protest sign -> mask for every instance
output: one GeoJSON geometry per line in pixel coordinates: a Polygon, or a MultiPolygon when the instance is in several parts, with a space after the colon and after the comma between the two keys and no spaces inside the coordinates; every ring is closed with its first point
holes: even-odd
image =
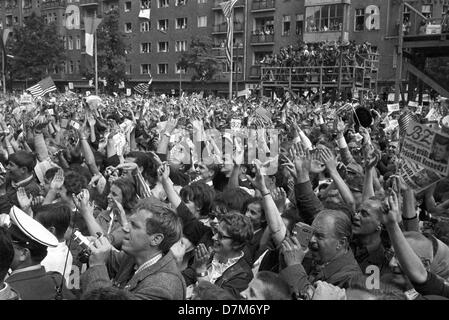
{"type": "Polygon", "coordinates": [[[399,103],[394,103],[396,104],[388,104],[387,106],[388,110],[388,114],[390,114],[395,112],[400,111],[400,107],[399,103]]]}
{"type": "Polygon", "coordinates": [[[33,99],[32,95],[26,94],[27,93],[20,95],[20,104],[31,104],[33,103],[33,99]]]}
{"type": "Polygon", "coordinates": [[[400,176],[407,186],[414,190],[417,194],[418,193],[428,188],[442,179],[443,177],[439,175],[432,171],[422,167],[408,160],[404,160],[401,165],[400,170],[400,176]]]}
{"type": "Polygon", "coordinates": [[[437,174],[447,176],[449,175],[449,168],[448,164],[449,152],[449,136],[434,128],[412,121],[408,126],[402,146],[401,153],[403,158],[423,167],[437,174]]]}
{"type": "Polygon", "coordinates": [[[239,119],[231,119],[230,125],[231,123],[231,128],[232,130],[236,130],[240,129],[241,125],[241,120],[239,119]]]}
{"type": "Polygon", "coordinates": [[[413,101],[409,101],[408,106],[417,108],[419,106],[418,102],[413,101]]]}

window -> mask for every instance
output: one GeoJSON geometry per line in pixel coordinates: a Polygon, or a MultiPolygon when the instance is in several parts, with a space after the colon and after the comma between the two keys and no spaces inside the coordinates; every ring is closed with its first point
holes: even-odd
{"type": "Polygon", "coordinates": [[[158,8],[162,8],[169,7],[169,0],[158,0],[158,8]]]}
{"type": "Polygon", "coordinates": [[[131,10],[131,1],[128,1],[124,3],[124,12],[130,12],[131,10]]]}
{"type": "Polygon", "coordinates": [[[150,22],[148,21],[144,21],[146,22],[141,22],[140,25],[140,32],[149,32],[150,30],[150,22]]]}
{"type": "Polygon", "coordinates": [[[198,28],[205,27],[207,27],[207,16],[198,16],[198,28]]]}
{"type": "Polygon", "coordinates": [[[175,2],[175,6],[184,6],[186,4],[186,0],[176,0],[175,2]]]}
{"type": "Polygon", "coordinates": [[[306,9],[306,32],[318,32],[337,31],[341,31],[343,24],[343,4],[334,4],[336,5],[331,5],[308,7],[306,9]]]}
{"type": "Polygon", "coordinates": [[[158,42],[158,52],[168,52],[168,42],[158,42]]]}
{"type": "Polygon", "coordinates": [[[131,33],[132,31],[132,23],[130,22],[126,23],[125,22],[124,28],[125,26],[125,33],[131,33]]]}
{"type": "Polygon", "coordinates": [[[140,50],[141,53],[150,53],[151,51],[151,43],[141,43],[140,50]]]}
{"type": "Polygon", "coordinates": [[[355,12],[355,31],[364,31],[365,17],[365,9],[356,9],[355,12]]]}
{"type": "Polygon", "coordinates": [[[186,51],[187,41],[176,41],[175,46],[175,52],[182,52],[186,51]]]}
{"type": "MultiPolygon", "coordinates": [[[[141,64],[140,69],[140,73],[143,74],[150,74],[151,72],[151,64],[141,64]]],[[[130,70],[131,72],[131,69],[130,70]]]]}
{"type": "Polygon", "coordinates": [[[74,65],[73,61],[70,61],[69,66],[69,74],[73,74],[74,70],[74,65]]]}
{"type": "Polygon", "coordinates": [[[432,18],[432,5],[430,4],[425,4],[427,5],[422,5],[421,12],[426,18],[432,18]]]}
{"type": "Polygon", "coordinates": [[[66,61],[63,61],[63,66],[62,64],[63,72],[63,73],[67,73],[67,65],[66,61]]]}
{"type": "Polygon", "coordinates": [[[187,18],[178,18],[177,17],[176,22],[175,28],[178,29],[186,29],[187,27],[187,18]]]}
{"type": "Polygon", "coordinates": [[[150,9],[151,5],[151,0],[142,0],[140,1],[141,5],[141,9],[150,9]]]}
{"type": "Polygon", "coordinates": [[[301,14],[297,14],[296,17],[296,31],[295,29],[296,35],[302,35],[303,31],[303,15],[301,14]]]}
{"type": "Polygon", "coordinates": [[[70,36],[68,38],[68,50],[73,50],[73,38],[74,37],[70,36]]]}
{"type": "Polygon", "coordinates": [[[62,37],[64,48],[66,51],[67,49],[67,37],[65,36],[62,37]]]}
{"type": "Polygon", "coordinates": [[[182,73],[185,74],[186,72],[185,68],[181,68],[178,64],[175,64],[175,73],[178,74],[182,73]]]}
{"type": "Polygon", "coordinates": [[[76,47],[76,50],[80,50],[81,48],[81,39],[79,35],[77,36],[76,37],[76,45],[75,43],[76,47]]]}
{"type": "Polygon", "coordinates": [[[198,0],[198,4],[203,4],[207,3],[207,0],[198,0]]]}
{"type": "Polygon", "coordinates": [[[163,19],[165,20],[159,20],[158,23],[158,30],[163,31],[167,31],[168,27],[168,19],[163,19]]]}
{"type": "Polygon", "coordinates": [[[75,62],[75,73],[79,73],[80,71],[80,62],[79,60],[75,62]]]}
{"type": "Polygon", "coordinates": [[[282,21],[283,19],[282,28],[282,36],[289,36],[290,34],[290,27],[291,17],[288,15],[284,15],[282,21]]]}
{"type": "Polygon", "coordinates": [[[167,74],[168,72],[168,64],[158,64],[158,74],[167,74]]]}
{"type": "Polygon", "coordinates": [[[131,64],[127,66],[125,73],[129,75],[130,74],[132,74],[132,65],[131,64]]]}

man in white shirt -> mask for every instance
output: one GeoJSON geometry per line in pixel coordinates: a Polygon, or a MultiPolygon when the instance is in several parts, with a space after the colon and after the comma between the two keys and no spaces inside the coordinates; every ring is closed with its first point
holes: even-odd
{"type": "Polygon", "coordinates": [[[65,235],[70,223],[70,218],[71,212],[68,206],[60,203],[51,204],[42,206],[36,214],[35,219],[41,223],[46,228],[57,238],[59,244],[55,247],[47,247],[47,256],[42,260],[41,265],[44,266],[47,272],[52,271],[56,271],[63,275],[67,285],[72,266],[73,258],[65,241],[65,235]]]}

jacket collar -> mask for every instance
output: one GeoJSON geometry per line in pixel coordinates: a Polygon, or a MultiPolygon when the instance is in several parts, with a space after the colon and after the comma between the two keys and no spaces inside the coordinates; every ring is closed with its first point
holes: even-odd
{"type": "Polygon", "coordinates": [[[5,280],[10,283],[17,281],[24,281],[26,280],[44,276],[46,272],[44,267],[40,265],[36,265],[34,266],[33,266],[13,271],[9,277],[5,280]]]}
{"type": "Polygon", "coordinates": [[[125,288],[129,290],[133,290],[138,284],[140,282],[146,278],[147,277],[158,272],[169,264],[173,262],[174,262],[174,257],[170,251],[169,253],[168,253],[164,255],[154,264],[146,268],[139,272],[134,274],[125,287],[125,288]]]}
{"type": "Polygon", "coordinates": [[[356,263],[355,259],[353,255],[352,250],[348,249],[348,251],[344,254],[334,260],[331,261],[324,265],[319,266],[321,265],[316,266],[321,272],[318,273],[323,275],[323,279],[327,279],[341,270],[343,267],[352,265],[356,263]]]}

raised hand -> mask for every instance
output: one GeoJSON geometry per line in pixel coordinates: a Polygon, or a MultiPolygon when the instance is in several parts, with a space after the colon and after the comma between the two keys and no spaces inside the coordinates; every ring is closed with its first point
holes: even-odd
{"type": "Polygon", "coordinates": [[[157,173],[158,171],[158,176],[159,180],[169,180],[170,172],[170,166],[166,163],[164,164],[163,164],[159,167],[157,173]]]}
{"type": "Polygon", "coordinates": [[[286,237],[282,243],[281,246],[281,252],[283,255],[285,263],[289,266],[295,265],[302,264],[304,258],[308,250],[304,251],[301,246],[301,245],[296,237],[286,237]]]}
{"type": "Polygon", "coordinates": [[[279,211],[279,212],[283,213],[285,209],[286,205],[286,201],[287,197],[286,193],[284,189],[277,187],[279,188],[274,188],[271,192],[273,199],[279,211]]]}
{"type": "Polygon", "coordinates": [[[255,163],[256,169],[256,174],[254,179],[248,175],[247,174],[247,179],[250,181],[254,188],[255,188],[261,192],[263,194],[268,192],[267,186],[266,185],[264,176],[261,172],[261,168],[260,165],[256,164],[255,163]]]}
{"type": "Polygon", "coordinates": [[[342,117],[336,117],[334,121],[334,131],[338,134],[343,134],[346,128],[346,126],[344,122],[341,118],[342,117]]]}
{"type": "Polygon", "coordinates": [[[400,215],[398,197],[395,191],[391,188],[388,190],[387,199],[387,203],[384,204],[384,213],[382,216],[382,220],[383,224],[387,226],[396,224],[397,222],[398,224],[401,219],[400,215]]]}
{"type": "Polygon", "coordinates": [[[324,164],[330,173],[331,172],[338,172],[337,169],[337,165],[338,163],[335,156],[333,154],[328,148],[322,148],[320,151],[320,156],[321,160],[324,164]]]}
{"type": "Polygon", "coordinates": [[[74,202],[76,207],[80,210],[81,213],[93,213],[94,207],[93,203],[91,202],[90,201],[90,194],[88,190],[86,189],[82,189],[80,193],[77,195],[72,195],[72,198],[74,202]]]}
{"type": "Polygon", "coordinates": [[[170,134],[173,132],[177,125],[178,120],[170,117],[167,122],[165,127],[165,131],[170,134]]]}
{"type": "Polygon", "coordinates": [[[90,113],[87,117],[88,124],[92,127],[94,127],[95,123],[96,125],[96,120],[94,116],[91,114],[90,113]]]}
{"type": "Polygon", "coordinates": [[[194,260],[192,266],[196,271],[198,273],[202,273],[206,271],[207,269],[207,264],[210,258],[212,251],[213,250],[208,250],[204,244],[200,243],[195,249],[194,254],[194,260]]]}
{"type": "Polygon", "coordinates": [[[59,191],[62,187],[64,183],[64,171],[61,169],[59,169],[56,173],[54,177],[51,182],[50,187],[51,189],[59,191]]]}
{"type": "Polygon", "coordinates": [[[24,188],[23,187],[19,187],[17,191],[17,197],[19,204],[22,209],[22,210],[27,211],[31,208],[33,197],[33,196],[28,197],[24,188]]]}

